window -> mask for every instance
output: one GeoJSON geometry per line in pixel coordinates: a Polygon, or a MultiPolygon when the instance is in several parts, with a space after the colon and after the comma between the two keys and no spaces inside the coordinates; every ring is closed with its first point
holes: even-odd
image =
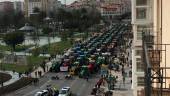
{"type": "Polygon", "coordinates": [[[136,67],[138,68],[136,68],[138,72],[143,72],[144,70],[144,66],[141,60],[141,58],[136,58],[136,67]]]}
{"type": "Polygon", "coordinates": [[[147,9],[146,8],[140,7],[141,8],[136,8],[136,19],[146,19],[146,15],[147,11],[146,13],[147,9]]]}
{"type": "Polygon", "coordinates": [[[142,32],[141,31],[137,31],[137,40],[142,40],[142,32]]]}
{"type": "Polygon", "coordinates": [[[147,0],[136,0],[136,5],[139,6],[143,5],[147,5],[147,0]]]}
{"type": "Polygon", "coordinates": [[[144,77],[137,77],[137,85],[140,86],[144,86],[144,77]]]}
{"type": "Polygon", "coordinates": [[[136,54],[137,56],[141,56],[142,54],[142,50],[136,50],[136,54]]]}
{"type": "Polygon", "coordinates": [[[147,26],[145,25],[138,25],[137,28],[137,40],[142,40],[142,35],[143,33],[141,32],[145,32],[147,28],[147,26]]]}

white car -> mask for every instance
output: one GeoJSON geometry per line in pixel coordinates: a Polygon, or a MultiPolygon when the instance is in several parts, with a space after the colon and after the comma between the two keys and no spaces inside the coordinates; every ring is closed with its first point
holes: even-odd
{"type": "Polygon", "coordinates": [[[36,93],[34,96],[48,96],[48,90],[43,90],[41,91],[36,93]]]}
{"type": "Polygon", "coordinates": [[[59,91],[59,95],[57,96],[70,96],[71,94],[70,87],[64,87],[59,91]]]}

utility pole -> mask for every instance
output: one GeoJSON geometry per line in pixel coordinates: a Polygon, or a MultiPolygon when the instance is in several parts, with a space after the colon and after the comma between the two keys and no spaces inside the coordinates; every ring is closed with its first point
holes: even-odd
{"type": "Polygon", "coordinates": [[[66,0],[64,1],[65,7],[66,9],[66,0]]]}
{"type": "MultiPolygon", "coordinates": [[[[4,58],[4,55],[2,51],[2,56],[3,56],[1,60],[0,59],[1,70],[3,70],[3,67],[2,62],[4,58]]],[[[3,77],[2,74],[0,78],[1,78],[0,82],[1,80],[0,84],[1,82],[1,86],[3,89],[3,77]]]]}

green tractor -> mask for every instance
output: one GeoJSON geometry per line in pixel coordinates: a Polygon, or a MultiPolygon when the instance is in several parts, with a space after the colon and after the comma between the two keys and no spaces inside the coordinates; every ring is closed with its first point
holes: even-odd
{"type": "Polygon", "coordinates": [[[69,71],[69,74],[73,75],[77,75],[78,74],[79,66],[79,62],[77,61],[75,62],[74,62],[69,71]]]}
{"type": "Polygon", "coordinates": [[[80,78],[86,78],[86,76],[89,76],[89,70],[88,66],[81,66],[81,69],[79,75],[80,78]]]}
{"type": "Polygon", "coordinates": [[[55,63],[54,61],[50,69],[50,72],[59,72],[60,70],[61,63],[60,65],[60,63],[56,61],[55,63]]]}

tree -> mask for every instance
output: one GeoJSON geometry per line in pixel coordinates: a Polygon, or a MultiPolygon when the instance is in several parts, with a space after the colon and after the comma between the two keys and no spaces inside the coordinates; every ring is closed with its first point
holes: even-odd
{"type": "Polygon", "coordinates": [[[13,17],[13,25],[19,28],[25,24],[25,22],[24,13],[20,11],[19,12],[15,12],[15,13],[13,17]]]}
{"type": "Polygon", "coordinates": [[[51,29],[53,28],[45,27],[44,27],[42,31],[43,33],[43,34],[47,35],[51,34],[53,30],[51,29]]]}
{"type": "Polygon", "coordinates": [[[44,72],[46,72],[46,69],[45,71],[46,67],[46,62],[44,60],[40,65],[44,72]]]}
{"type": "Polygon", "coordinates": [[[47,38],[48,40],[48,44],[50,48],[50,35],[51,35],[53,30],[51,29],[53,28],[46,27],[44,28],[43,28],[42,32],[49,37],[47,38]]]}
{"type": "MultiPolygon", "coordinates": [[[[62,37],[71,37],[72,33],[75,31],[82,32],[86,32],[89,27],[90,29],[90,27],[100,23],[101,17],[100,12],[96,9],[95,8],[91,9],[83,8],[79,9],[67,10],[61,8],[59,9],[58,9],[56,14],[55,16],[55,20],[57,20],[57,22],[62,22],[62,28],[67,30],[63,30],[66,31],[60,35],[62,35],[62,37]],[[68,36],[65,34],[69,34],[68,36]]],[[[88,33],[85,35],[88,36],[88,33]]],[[[66,38],[62,38],[65,39],[66,39],[66,38]]]]}
{"type": "Polygon", "coordinates": [[[67,41],[68,39],[68,34],[65,32],[63,32],[59,35],[61,35],[61,40],[63,41],[67,41]]]}
{"type": "Polygon", "coordinates": [[[20,32],[11,32],[13,33],[8,33],[3,37],[3,41],[8,45],[12,47],[15,52],[15,46],[19,44],[22,44],[25,38],[24,34],[20,32]]]}

